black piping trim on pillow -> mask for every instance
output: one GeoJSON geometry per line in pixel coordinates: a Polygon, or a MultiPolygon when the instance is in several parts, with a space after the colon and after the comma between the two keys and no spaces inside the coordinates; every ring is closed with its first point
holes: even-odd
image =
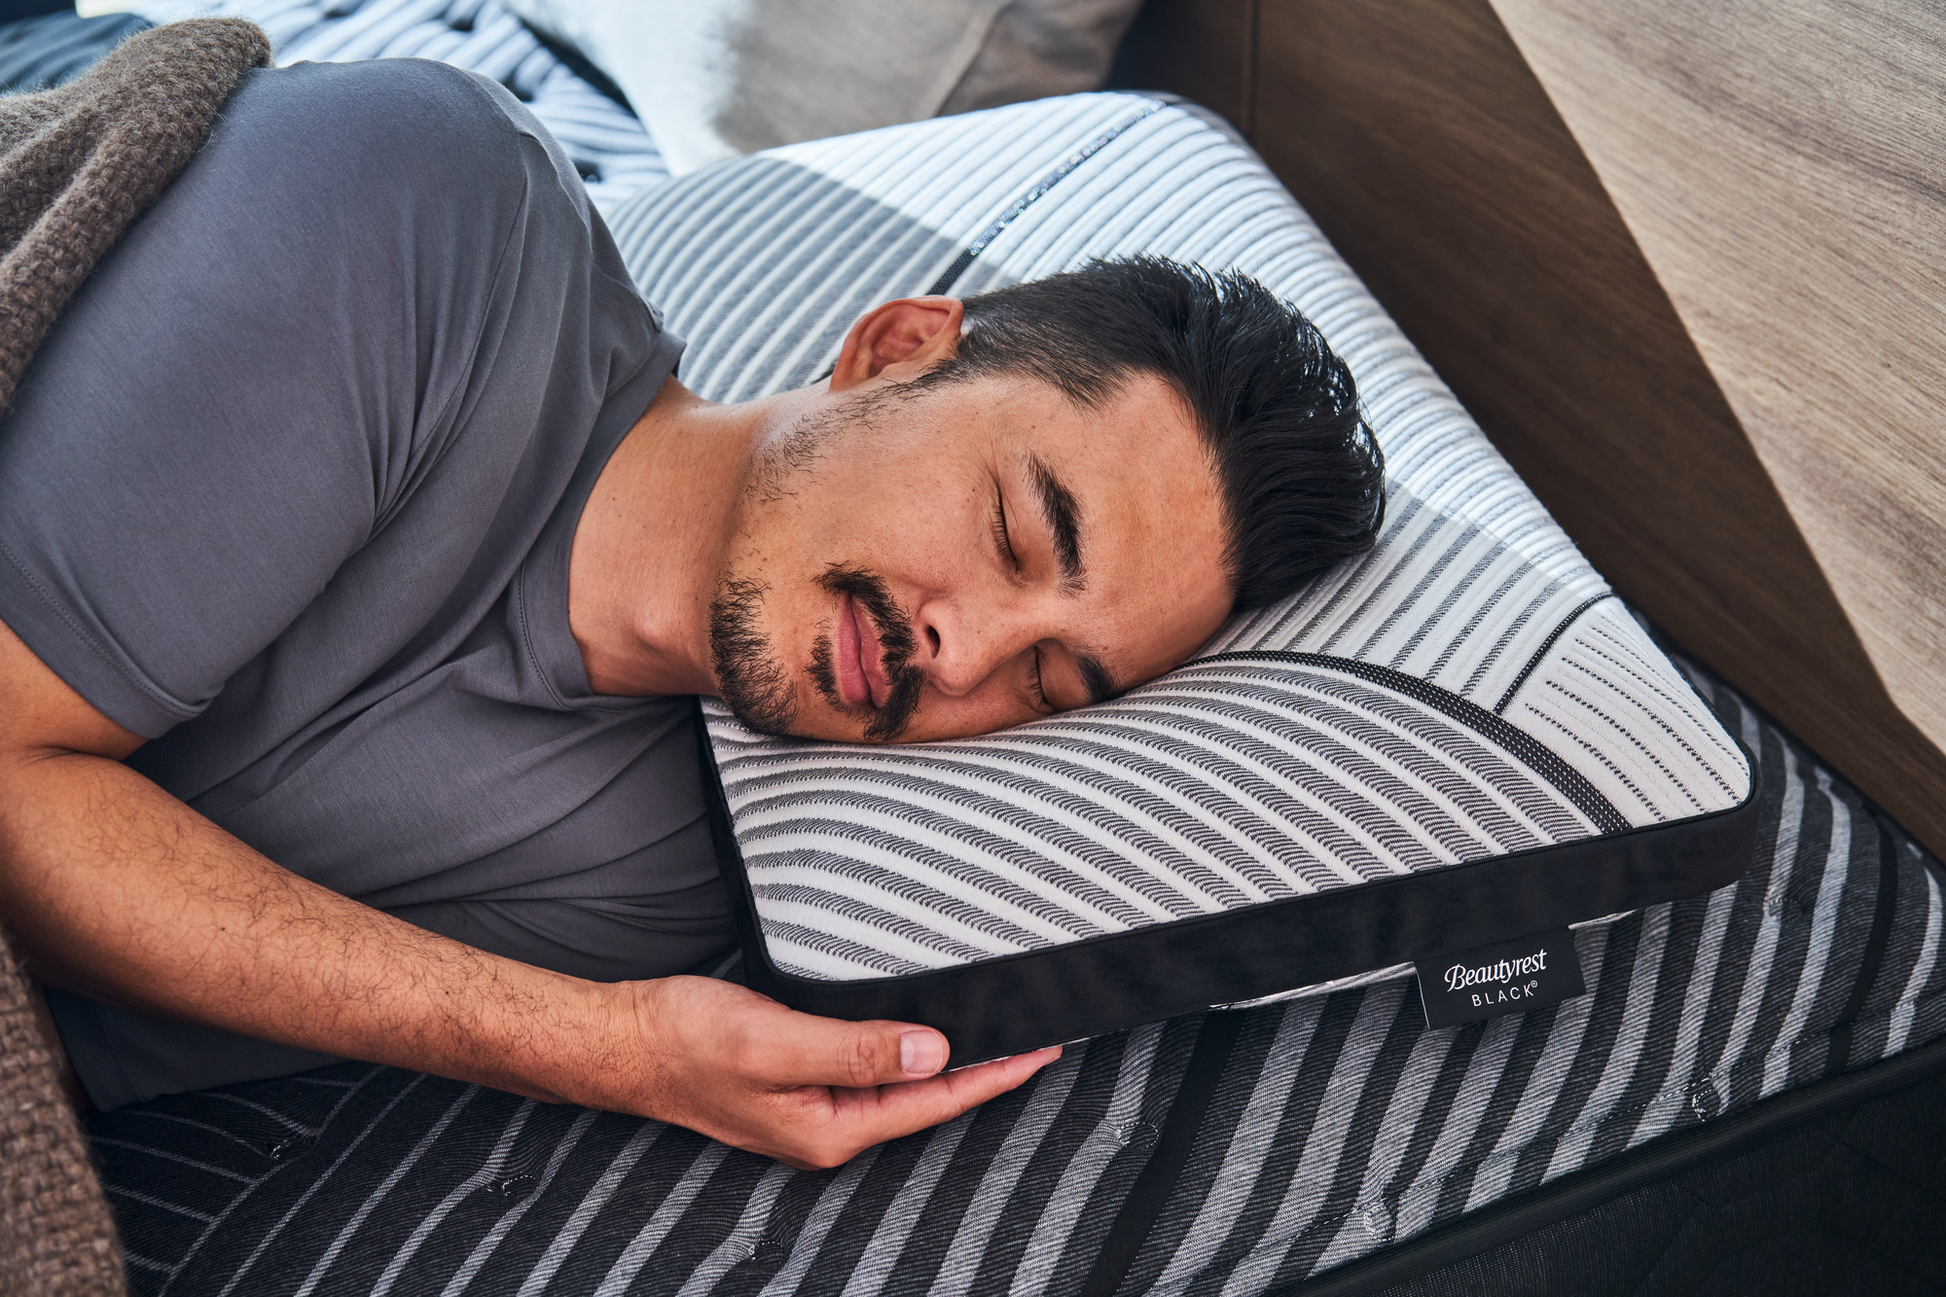
{"type": "Polygon", "coordinates": [[[971,241],[927,291],[927,295],[946,294],[988,245],[1029,207],[1083,163],[1135,125],[1168,105],[1160,99],[1150,99],[1140,109],[1089,141],[1008,207],[997,219],[971,241]]]}
{"type": "Polygon", "coordinates": [[[1366,884],[921,973],[841,982],[807,979],[781,971],[769,958],[699,702],[695,722],[705,781],[706,814],[730,899],[751,987],[801,1011],[845,1019],[888,1019],[933,1025],[952,1042],[952,1065],[958,1066],[1384,968],[1436,951],[1468,948],[1707,892],[1737,879],[1749,865],[1757,832],[1757,780],[1741,805],[1707,815],[1566,842],[1366,884]]]}
{"type": "Polygon", "coordinates": [[[1570,611],[1527,662],[1493,709],[1495,715],[1503,715],[1515,696],[1534,670],[1539,666],[1561,636],[1589,609],[1606,600],[1619,597],[1611,591],[1590,598],[1570,611]]]}
{"type": "Polygon", "coordinates": [[[1468,699],[1429,682],[1383,666],[1331,655],[1275,650],[1244,650],[1191,659],[1184,667],[1223,663],[1227,661],[1274,661],[1339,670],[1410,697],[1436,709],[1504,749],[1551,784],[1589,818],[1603,835],[1630,830],[1630,824],[1584,776],[1529,734],[1468,699]]]}

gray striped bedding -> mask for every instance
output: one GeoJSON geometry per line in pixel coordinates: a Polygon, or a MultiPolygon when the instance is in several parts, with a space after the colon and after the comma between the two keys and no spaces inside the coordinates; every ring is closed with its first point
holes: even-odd
{"type": "Polygon", "coordinates": [[[808,382],[830,365],[851,319],[879,300],[930,291],[967,294],[1072,268],[1089,257],[1146,252],[1252,273],[1305,312],[1350,365],[1388,462],[1389,512],[1378,548],[1289,602],[1236,619],[1187,666],[1109,703],[975,740],[879,748],[778,739],[747,730],[715,703],[705,709],[746,889],[753,984],[799,1007],[848,1016],[918,1017],[946,1029],[960,1059],[990,1056],[1205,1005],[1276,994],[1707,889],[1735,876],[1750,764],[1289,197],[1241,142],[1199,111],[1142,96],[1098,93],[781,148],[643,191],[611,213],[616,237],[644,293],[692,344],[680,376],[704,396],[737,401],[808,382]],[[1252,944],[1209,919],[1271,908],[1252,944]],[[1369,886],[1423,881],[1417,904],[1369,886]],[[1170,930],[1171,953],[1139,939],[1170,930]]]}
{"type": "Polygon", "coordinates": [[[835,1172],[797,1172],[662,1124],[556,1106],[393,1069],[350,1063],[301,1077],[168,1098],[88,1118],[138,1292],[153,1297],[238,1293],[749,1294],[1249,1294],[1283,1289],[1675,1132],[1739,1120],[1764,1098],[1946,1037],[1940,866],[1809,753],[1698,666],[1679,664],[1711,709],[1760,756],[1757,858],[1736,885],[1577,930],[1591,995],[1515,1017],[1428,1031],[1410,976],[1252,1009],[1193,1015],[1103,1036],[1076,1047],[1023,1088],[939,1128],[874,1148],[835,1172]]]}
{"type": "Polygon", "coordinates": [[[255,20],[270,36],[279,66],[301,61],[345,61],[382,57],[422,57],[450,63],[480,73],[507,86],[561,143],[582,176],[597,207],[605,211],[647,185],[666,180],[668,172],[645,128],[635,116],[571,69],[497,0],[136,0],[130,9],[155,24],[202,14],[230,14],[255,20]]]}

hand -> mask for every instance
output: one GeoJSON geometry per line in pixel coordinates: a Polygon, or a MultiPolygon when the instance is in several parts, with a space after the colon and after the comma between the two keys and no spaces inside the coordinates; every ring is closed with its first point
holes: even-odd
{"type": "Polygon", "coordinates": [[[944,1122],[1022,1083],[1062,1053],[1058,1046],[940,1074],[949,1050],[945,1037],[929,1027],[882,1021],[852,1023],[800,1013],[735,983],[683,976],[626,984],[643,1042],[645,1073],[622,1101],[603,1103],[685,1126],[736,1147],[775,1158],[799,1169],[833,1168],[875,1144],[944,1122]]]}

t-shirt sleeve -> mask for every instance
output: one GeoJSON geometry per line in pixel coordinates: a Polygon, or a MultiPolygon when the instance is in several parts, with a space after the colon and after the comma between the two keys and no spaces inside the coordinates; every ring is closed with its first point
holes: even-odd
{"type": "Polygon", "coordinates": [[[310,65],[253,73],[230,103],[209,144],[83,286],[43,346],[0,430],[0,617],[56,672],[117,724],[151,738],[201,711],[235,671],[270,646],[440,459],[495,307],[494,285],[506,245],[531,212],[532,162],[523,162],[513,100],[459,70],[416,60],[310,65]]]}

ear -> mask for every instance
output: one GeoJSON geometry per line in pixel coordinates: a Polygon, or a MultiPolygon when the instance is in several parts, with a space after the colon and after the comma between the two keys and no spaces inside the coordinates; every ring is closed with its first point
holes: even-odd
{"type": "Polygon", "coordinates": [[[965,307],[959,299],[939,296],[900,299],[884,303],[861,317],[850,329],[829,381],[829,391],[841,391],[862,385],[892,370],[894,377],[908,378],[957,351],[965,307]]]}

